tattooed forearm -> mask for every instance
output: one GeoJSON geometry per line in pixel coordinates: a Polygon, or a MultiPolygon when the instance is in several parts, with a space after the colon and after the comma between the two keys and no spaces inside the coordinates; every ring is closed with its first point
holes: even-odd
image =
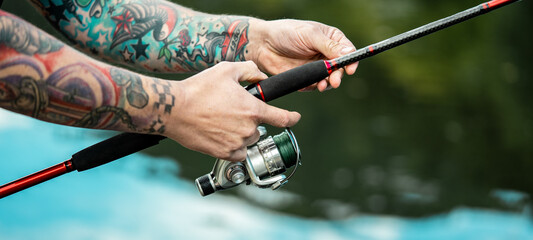
{"type": "Polygon", "coordinates": [[[60,42],[50,42],[45,40],[42,35],[29,31],[30,26],[24,22],[16,21],[10,17],[4,16],[0,16],[0,42],[6,42],[16,50],[23,53],[28,54],[40,53],[53,52],[58,50],[64,45],[60,42]]]}
{"type": "Polygon", "coordinates": [[[147,105],[149,100],[148,95],[142,86],[142,82],[140,77],[132,74],[120,69],[116,68],[111,68],[110,74],[114,81],[119,85],[125,88],[126,93],[126,97],[130,105],[136,108],[142,109],[147,105]]]}
{"type": "Polygon", "coordinates": [[[156,70],[166,72],[185,72],[202,70],[221,61],[244,61],[245,57],[249,24],[246,18],[200,14],[193,11],[162,0],[61,0],[31,0],[41,10],[52,24],[77,46],[100,56],[124,64],[133,64],[149,70],[156,70]]]}
{"type": "Polygon", "coordinates": [[[172,92],[172,85],[164,81],[145,77],[126,70],[99,63],[64,45],[55,39],[23,21],[0,11],[0,107],[50,122],[80,127],[121,130],[151,133],[163,133],[165,128],[163,120],[170,112],[174,104],[175,97],[172,92]],[[10,33],[17,41],[8,37],[10,33]]]}

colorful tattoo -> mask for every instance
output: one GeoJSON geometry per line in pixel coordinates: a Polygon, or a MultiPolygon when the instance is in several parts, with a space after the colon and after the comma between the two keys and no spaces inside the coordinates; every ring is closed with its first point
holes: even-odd
{"type": "Polygon", "coordinates": [[[142,82],[139,76],[134,75],[121,69],[115,68],[111,68],[110,73],[112,79],[120,86],[125,87],[126,97],[130,105],[136,108],[142,109],[147,105],[149,100],[148,95],[142,86],[142,82]]]}
{"type": "Polygon", "coordinates": [[[0,60],[0,107],[4,108],[46,121],[67,125],[90,128],[125,130],[152,133],[163,133],[165,129],[164,123],[161,119],[163,114],[169,114],[174,106],[175,97],[172,92],[172,85],[167,82],[142,76],[122,69],[96,63],[62,44],[57,40],[21,20],[0,11],[0,60]]]}
{"type": "Polygon", "coordinates": [[[186,72],[203,70],[221,61],[244,61],[245,48],[248,43],[248,32],[249,24],[246,18],[239,18],[227,16],[221,17],[216,17],[209,15],[198,15],[189,10],[165,1],[150,0],[32,0],[44,13],[50,22],[77,46],[102,57],[124,64],[134,64],[152,71],[175,72],[186,72]]]}
{"type": "Polygon", "coordinates": [[[43,54],[41,53],[53,52],[58,50],[65,45],[58,41],[54,42],[47,41],[43,39],[42,35],[36,34],[31,34],[31,32],[28,25],[21,22],[15,21],[13,18],[5,16],[0,16],[0,29],[3,29],[0,32],[0,42],[4,42],[8,44],[18,51],[25,54],[29,55],[37,53],[43,54]]]}
{"type": "Polygon", "coordinates": [[[46,121],[75,126],[94,128],[105,128],[113,124],[113,115],[118,114],[123,115],[127,114],[114,108],[121,108],[118,104],[118,97],[112,82],[102,73],[97,69],[85,63],[76,63],[62,67],[49,74],[42,68],[43,62],[29,56],[20,56],[4,61],[0,65],[0,80],[2,84],[0,88],[0,106],[27,115],[46,121]]]}

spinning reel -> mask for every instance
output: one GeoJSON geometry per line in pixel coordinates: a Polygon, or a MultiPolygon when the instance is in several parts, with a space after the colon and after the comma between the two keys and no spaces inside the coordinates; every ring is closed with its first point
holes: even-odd
{"type": "Polygon", "coordinates": [[[300,150],[293,132],[288,128],[283,132],[274,136],[267,136],[266,128],[259,126],[260,138],[257,142],[247,148],[247,158],[242,162],[234,162],[221,159],[217,159],[211,172],[196,179],[195,183],[201,195],[206,196],[220,190],[231,188],[246,182],[248,184],[252,183],[258,187],[265,188],[269,187],[273,190],[277,189],[286,183],[292,177],[301,161],[301,155],[300,150]],[[295,166],[287,178],[283,173],[289,168],[295,166]]]}

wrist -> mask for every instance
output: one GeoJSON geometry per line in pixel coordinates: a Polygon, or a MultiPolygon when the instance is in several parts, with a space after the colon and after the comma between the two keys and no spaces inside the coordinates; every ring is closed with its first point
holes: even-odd
{"type": "Polygon", "coordinates": [[[123,90],[123,98],[121,101],[124,109],[128,117],[119,118],[120,124],[114,125],[119,128],[115,130],[123,131],[162,135],[167,137],[167,130],[174,124],[177,113],[178,106],[181,102],[182,89],[178,81],[171,81],[144,76],[140,76],[140,87],[135,89],[131,87],[133,82],[126,83],[130,86],[123,90]]]}
{"type": "Polygon", "coordinates": [[[245,59],[252,61],[257,64],[261,69],[260,62],[261,56],[263,51],[261,50],[266,46],[268,36],[267,21],[265,20],[254,18],[250,18],[249,21],[248,43],[245,49],[245,59]]]}
{"type": "Polygon", "coordinates": [[[183,84],[179,81],[172,81],[153,78],[150,84],[152,94],[150,103],[146,110],[150,120],[149,121],[147,126],[145,129],[152,134],[157,134],[171,138],[171,130],[179,124],[181,117],[179,111],[185,100],[185,90],[182,86],[183,84]]]}

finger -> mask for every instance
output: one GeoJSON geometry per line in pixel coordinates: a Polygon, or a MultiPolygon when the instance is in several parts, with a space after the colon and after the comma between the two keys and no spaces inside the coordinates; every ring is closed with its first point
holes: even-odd
{"type": "MultiPolygon", "coordinates": [[[[352,52],[356,51],[356,49],[352,42],[342,34],[342,36],[340,40],[339,39],[339,43],[345,46],[347,46],[340,52],[341,56],[342,56],[346,55],[352,52]]],[[[351,75],[353,75],[355,72],[358,66],[358,62],[351,64],[345,67],[346,73],[346,74],[351,75]]]]}
{"type": "Polygon", "coordinates": [[[328,35],[328,31],[330,33],[329,35],[331,39],[336,41],[345,46],[351,47],[354,49],[355,49],[355,45],[348,39],[342,31],[337,28],[332,27],[324,24],[322,29],[325,34],[328,35]]]}
{"type": "Polygon", "coordinates": [[[317,89],[321,92],[327,91],[326,90],[328,86],[328,84],[327,80],[323,79],[325,80],[320,80],[322,81],[318,82],[317,87],[317,89]]]}
{"type": "Polygon", "coordinates": [[[357,50],[355,46],[340,30],[336,29],[336,31],[333,36],[332,39],[338,41],[341,45],[346,46],[341,50],[340,54],[342,55],[345,55],[357,50]]]}
{"type": "Polygon", "coordinates": [[[310,38],[312,46],[318,51],[323,54],[326,58],[331,59],[339,57],[355,50],[354,46],[345,36],[341,31],[335,28],[325,25],[321,25],[321,34],[313,34],[310,38]]]}
{"type": "Polygon", "coordinates": [[[231,153],[229,157],[223,160],[233,161],[231,162],[237,162],[242,161],[246,159],[247,152],[247,148],[245,147],[242,148],[237,150],[231,153]]]}
{"type": "Polygon", "coordinates": [[[271,106],[265,103],[262,104],[263,107],[261,113],[258,119],[260,123],[265,123],[280,128],[293,126],[300,120],[301,116],[298,112],[291,112],[286,110],[271,106]]]}
{"type": "MultiPolygon", "coordinates": [[[[344,46],[339,53],[337,57],[346,55],[352,52],[356,51],[356,48],[352,42],[339,30],[325,25],[323,29],[323,31],[327,32],[328,31],[333,31],[333,34],[331,34],[331,39],[335,41],[336,41],[343,46],[344,46]]],[[[345,68],[347,74],[349,75],[353,75],[357,69],[358,63],[354,63],[346,67],[345,68]]]]}
{"type": "Polygon", "coordinates": [[[239,81],[242,81],[257,82],[265,79],[269,77],[265,74],[266,73],[261,72],[255,63],[251,61],[245,61],[247,62],[242,62],[228,63],[224,65],[222,65],[222,67],[226,67],[226,70],[231,72],[235,74],[235,79],[239,81]]]}
{"type": "Polygon", "coordinates": [[[328,59],[333,59],[342,56],[341,52],[345,49],[344,51],[346,52],[350,50],[349,47],[343,45],[338,42],[331,39],[326,36],[327,35],[321,34],[316,34],[311,37],[311,43],[316,50],[318,51],[328,59]]]}
{"type": "Polygon", "coordinates": [[[330,75],[328,79],[329,79],[329,85],[333,88],[337,88],[340,86],[342,77],[343,77],[344,72],[344,68],[343,70],[342,68],[335,71],[330,75]]]}
{"type": "Polygon", "coordinates": [[[254,144],[258,141],[260,137],[260,132],[256,129],[258,128],[256,128],[252,136],[249,137],[244,140],[244,142],[245,146],[249,146],[254,144]]]}
{"type": "Polygon", "coordinates": [[[360,62],[356,62],[356,63],[351,64],[343,68],[345,69],[347,74],[349,75],[353,75],[358,67],[359,63],[360,62]]]}

